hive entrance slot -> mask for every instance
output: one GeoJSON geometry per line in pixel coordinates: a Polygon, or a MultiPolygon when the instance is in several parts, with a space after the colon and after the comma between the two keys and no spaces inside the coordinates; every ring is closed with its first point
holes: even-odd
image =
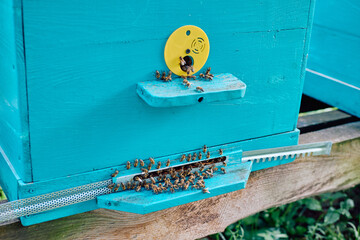
{"type": "Polygon", "coordinates": [[[205,167],[211,165],[223,162],[223,163],[227,160],[226,156],[222,156],[222,157],[213,158],[195,162],[187,162],[182,165],[171,167],[161,170],[155,170],[148,173],[146,177],[144,173],[139,174],[133,177],[134,180],[138,177],[142,179],[148,179],[151,177],[157,177],[160,175],[170,175],[172,171],[178,172],[195,169],[199,168],[203,166],[205,167]]]}
{"type": "Polygon", "coordinates": [[[188,67],[192,67],[194,65],[194,61],[192,57],[190,56],[186,56],[182,59],[185,61],[185,64],[183,65],[180,64],[180,69],[181,67],[182,71],[186,72],[188,71],[188,67]]]}

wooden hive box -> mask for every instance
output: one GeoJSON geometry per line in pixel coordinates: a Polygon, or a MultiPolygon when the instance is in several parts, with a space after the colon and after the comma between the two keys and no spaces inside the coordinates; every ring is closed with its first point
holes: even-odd
{"type": "Polygon", "coordinates": [[[359,78],[360,72],[360,2],[356,0],[345,1],[327,0],[317,0],[311,40],[308,65],[307,66],[306,79],[304,89],[305,94],[331,105],[358,117],[360,117],[360,82],[359,78]]]}
{"type": "MultiPolygon", "coordinates": [[[[5,0],[0,2],[0,152],[0,183],[10,200],[22,199],[107,179],[115,169],[124,169],[127,161],[133,162],[135,158],[164,157],[199,149],[205,144],[214,148],[234,144],[244,151],[298,144],[299,133],[296,128],[308,48],[314,1],[302,0],[207,1],[159,2],[138,1],[134,2],[85,0],[46,1],[42,0],[5,0]],[[174,30],[185,25],[194,25],[203,29],[209,38],[211,49],[206,65],[211,66],[214,73],[231,73],[247,85],[244,98],[217,102],[204,102],[187,106],[155,108],[150,106],[139,97],[136,91],[137,83],[154,79],[154,70],[166,68],[163,55],[166,41],[174,30]]],[[[28,225],[98,208],[94,200],[21,219],[23,224],[28,225]]],[[[263,165],[254,164],[253,170],[280,164],[280,162],[270,162],[263,165]]]]}

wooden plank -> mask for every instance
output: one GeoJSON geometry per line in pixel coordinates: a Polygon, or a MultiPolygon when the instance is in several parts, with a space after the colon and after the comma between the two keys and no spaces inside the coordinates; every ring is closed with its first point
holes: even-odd
{"type": "Polygon", "coordinates": [[[231,223],[265,209],[291,202],[313,195],[348,188],[360,183],[360,121],[300,135],[300,143],[304,143],[327,140],[332,140],[334,143],[331,155],[298,159],[292,163],[251,173],[246,189],[168,209],[145,215],[140,215],[108,210],[98,210],[28,227],[22,227],[19,222],[0,227],[0,239],[35,239],[39,238],[66,239],[189,239],[198,238],[221,231],[231,223]]]}

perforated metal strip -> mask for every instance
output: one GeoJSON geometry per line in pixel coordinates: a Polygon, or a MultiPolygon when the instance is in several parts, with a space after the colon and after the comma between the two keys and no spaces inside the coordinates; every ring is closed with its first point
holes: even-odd
{"type": "Polygon", "coordinates": [[[103,181],[81,186],[56,192],[51,193],[24,199],[13,201],[0,205],[0,222],[4,222],[13,219],[46,211],[70,205],[91,200],[96,199],[96,197],[102,195],[107,194],[112,192],[107,186],[112,183],[112,180],[107,180],[103,181]]]}

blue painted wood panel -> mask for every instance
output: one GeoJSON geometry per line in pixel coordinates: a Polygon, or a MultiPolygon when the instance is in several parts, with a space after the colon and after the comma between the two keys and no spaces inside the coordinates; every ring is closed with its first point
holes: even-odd
{"type": "Polygon", "coordinates": [[[33,1],[23,0],[24,26],[26,45],[26,59],[31,141],[31,151],[34,181],[45,180],[115,166],[137,158],[157,157],[191,150],[206,144],[212,146],[295,130],[302,87],[302,80],[307,44],[307,32],[312,13],[312,4],[311,0],[223,1],[184,1],[180,10],[178,2],[154,2],[142,1],[132,2],[81,0],[46,1],[42,0],[33,1]],[[167,38],[176,28],[188,24],[196,25],[204,29],[210,39],[211,51],[206,66],[211,66],[214,73],[229,72],[240,78],[248,86],[245,99],[185,107],[157,109],[150,107],[136,95],[136,83],[151,78],[156,69],[165,69],[163,51],[167,38]]]}
{"type": "Polygon", "coordinates": [[[360,117],[360,109],[359,105],[360,93],[360,30],[360,2],[356,0],[343,1],[329,0],[318,0],[316,6],[313,30],[312,34],[307,68],[309,69],[304,86],[304,93],[310,96],[337,107],[349,113],[360,117]]]}
{"type": "Polygon", "coordinates": [[[25,84],[24,57],[21,19],[21,6],[20,1],[4,0],[0,2],[0,155],[2,160],[0,174],[1,172],[0,183],[8,194],[11,199],[17,198],[17,194],[13,194],[13,189],[8,189],[8,185],[16,185],[16,182],[10,183],[5,181],[14,177],[14,173],[26,181],[32,181],[31,171],[31,167],[28,150],[29,146],[29,142],[27,114],[26,91],[25,84]]]}

